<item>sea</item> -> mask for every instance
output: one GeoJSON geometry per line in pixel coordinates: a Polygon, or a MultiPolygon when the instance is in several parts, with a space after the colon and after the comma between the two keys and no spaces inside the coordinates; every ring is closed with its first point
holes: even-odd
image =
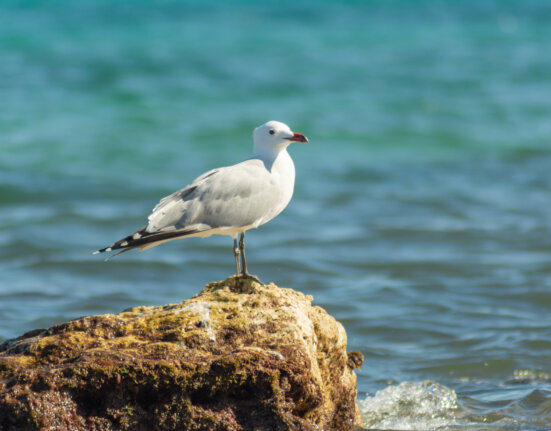
{"type": "Polygon", "coordinates": [[[307,293],[347,328],[349,350],[362,352],[366,360],[358,375],[358,402],[366,430],[551,430],[551,2],[547,0],[419,0],[293,1],[59,0],[0,0],[0,341],[84,315],[120,312],[128,307],[182,302],[200,291],[207,282],[225,279],[235,271],[231,237],[181,239],[141,253],[133,251],[107,261],[91,253],[139,229],[159,199],[184,186],[205,171],[252,157],[252,129],[269,120],[283,121],[309,138],[309,144],[293,144],[289,149],[297,170],[295,194],[288,208],[271,222],[247,233],[248,269],[265,281],[307,293]]]}

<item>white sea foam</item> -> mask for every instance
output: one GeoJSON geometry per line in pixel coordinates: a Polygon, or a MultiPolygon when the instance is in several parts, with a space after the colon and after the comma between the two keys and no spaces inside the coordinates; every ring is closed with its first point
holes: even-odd
{"type": "Polygon", "coordinates": [[[403,382],[396,386],[391,386],[379,391],[373,396],[368,396],[358,403],[364,423],[365,428],[401,430],[421,430],[436,429],[457,424],[456,415],[458,408],[456,393],[452,390],[432,381],[422,382],[403,382]]]}

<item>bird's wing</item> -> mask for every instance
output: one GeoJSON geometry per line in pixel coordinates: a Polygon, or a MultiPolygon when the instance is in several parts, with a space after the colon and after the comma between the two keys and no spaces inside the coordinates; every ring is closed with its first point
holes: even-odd
{"type": "Polygon", "coordinates": [[[204,231],[217,228],[233,228],[253,225],[257,226],[269,220],[279,213],[283,208],[279,208],[282,200],[277,181],[266,168],[260,159],[249,159],[239,164],[210,171],[197,178],[192,184],[162,199],[148,218],[149,223],[146,229],[146,233],[165,232],[187,230],[204,231]]]}
{"type": "Polygon", "coordinates": [[[190,195],[205,179],[211,176],[216,174],[219,170],[224,168],[220,168],[218,169],[214,169],[203,174],[197,178],[189,185],[161,199],[157,205],[153,208],[152,213],[149,217],[150,217],[165,206],[171,202],[178,199],[185,199],[185,197],[190,195]]]}

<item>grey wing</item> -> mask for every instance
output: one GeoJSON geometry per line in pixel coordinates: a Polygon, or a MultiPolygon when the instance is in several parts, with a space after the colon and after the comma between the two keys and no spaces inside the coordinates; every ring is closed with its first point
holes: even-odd
{"type": "Polygon", "coordinates": [[[193,192],[197,187],[200,184],[207,178],[217,173],[220,169],[214,169],[203,174],[197,178],[189,185],[161,199],[157,205],[152,209],[152,214],[161,209],[172,201],[184,198],[193,192]]]}
{"type": "Polygon", "coordinates": [[[197,178],[189,185],[161,199],[157,205],[153,209],[148,218],[148,224],[145,230],[150,233],[162,231],[166,231],[177,230],[183,216],[190,205],[192,200],[194,200],[197,189],[210,177],[216,174],[221,169],[214,169],[203,174],[197,178]]]}
{"type": "Polygon", "coordinates": [[[161,200],[149,217],[149,224],[146,228],[147,232],[167,231],[186,229],[201,231],[218,228],[233,228],[253,225],[257,226],[273,218],[281,209],[278,205],[281,201],[280,192],[274,180],[261,161],[256,159],[251,159],[236,165],[210,171],[200,177],[187,187],[161,200]]]}

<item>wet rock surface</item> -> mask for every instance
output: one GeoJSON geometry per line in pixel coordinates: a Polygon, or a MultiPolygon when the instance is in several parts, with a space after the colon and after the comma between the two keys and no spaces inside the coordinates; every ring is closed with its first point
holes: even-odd
{"type": "Polygon", "coordinates": [[[273,285],[261,285],[251,280],[232,277],[209,285],[200,293],[186,302],[158,307],[136,307],[115,315],[91,316],[56,325],[47,330],[35,330],[0,345],[0,431],[49,429],[58,430],[352,430],[360,423],[356,400],[356,377],[352,369],[361,366],[363,358],[358,352],[346,354],[346,334],[341,324],[319,307],[311,305],[312,297],[273,285]]]}

